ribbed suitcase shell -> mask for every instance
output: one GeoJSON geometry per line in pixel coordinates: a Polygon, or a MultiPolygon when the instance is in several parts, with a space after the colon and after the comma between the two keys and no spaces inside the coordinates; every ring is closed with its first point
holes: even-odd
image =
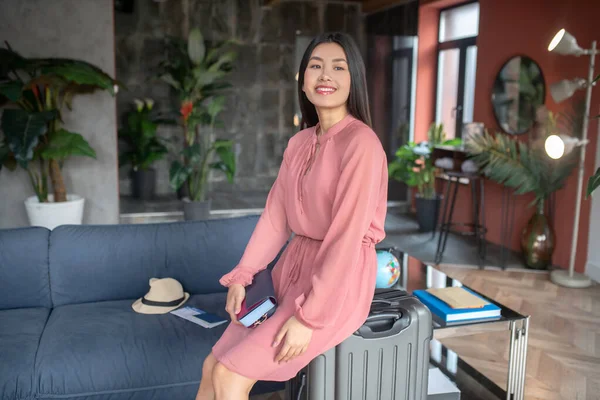
{"type": "Polygon", "coordinates": [[[387,298],[395,300],[395,306],[388,311],[384,305],[377,313],[371,313],[363,326],[346,340],[334,348],[318,356],[292,380],[287,383],[287,400],[426,400],[427,395],[429,356],[429,346],[433,333],[431,314],[427,308],[416,298],[401,291],[384,291],[387,298]],[[396,318],[401,312],[401,318],[396,318]]]}

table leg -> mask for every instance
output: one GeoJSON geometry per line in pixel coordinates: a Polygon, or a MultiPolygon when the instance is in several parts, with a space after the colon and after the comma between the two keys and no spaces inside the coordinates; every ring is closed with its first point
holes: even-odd
{"type": "Polygon", "coordinates": [[[524,400],[524,392],[526,372],[526,364],[528,339],[529,317],[527,317],[522,320],[511,322],[510,327],[509,357],[508,364],[508,372],[506,398],[508,400],[524,400]]]}

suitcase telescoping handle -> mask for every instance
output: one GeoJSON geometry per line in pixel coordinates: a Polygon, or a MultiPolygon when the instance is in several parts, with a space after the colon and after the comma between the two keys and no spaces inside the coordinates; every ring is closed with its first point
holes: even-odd
{"type": "Polygon", "coordinates": [[[397,334],[408,327],[410,324],[410,317],[408,313],[396,312],[381,312],[383,313],[373,314],[368,316],[364,324],[357,330],[357,334],[366,339],[372,339],[376,338],[389,337],[397,334]]]}

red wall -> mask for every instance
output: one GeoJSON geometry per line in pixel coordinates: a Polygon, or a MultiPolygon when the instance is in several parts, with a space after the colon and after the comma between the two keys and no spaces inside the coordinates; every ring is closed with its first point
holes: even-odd
{"type": "MultiPolygon", "coordinates": [[[[558,29],[564,28],[576,37],[581,48],[589,48],[593,39],[600,41],[600,31],[596,28],[600,11],[600,1],[578,0],[563,1],[559,0],[480,0],[480,25],[477,43],[478,48],[475,99],[474,120],[483,123],[490,132],[500,131],[494,117],[490,99],[493,82],[498,71],[510,57],[520,54],[527,55],[539,64],[546,81],[546,106],[550,111],[557,112],[567,108],[572,99],[557,105],[551,98],[548,87],[552,83],[566,78],[587,77],[589,57],[562,56],[548,52],[547,46],[558,29]]],[[[429,126],[434,119],[435,90],[437,57],[436,50],[439,9],[462,1],[430,1],[422,1],[419,13],[419,57],[418,62],[415,137],[417,141],[424,140],[429,126]]],[[[577,184],[577,175],[575,170],[564,188],[556,193],[556,220],[554,226],[556,234],[556,247],[554,255],[554,263],[566,268],[569,263],[577,184]]],[[[485,214],[489,241],[500,244],[501,215],[500,211],[502,186],[488,180],[485,185],[485,214]]],[[[509,245],[515,250],[520,251],[520,234],[534,210],[526,206],[533,198],[529,195],[516,197],[514,228],[509,245]]],[[[586,260],[591,202],[583,198],[582,203],[576,263],[576,270],[583,272],[586,260]]],[[[590,142],[587,147],[584,185],[593,172],[597,137],[597,123],[591,122],[588,131],[590,142]]],[[[469,221],[471,211],[470,192],[464,186],[459,193],[457,203],[461,207],[455,210],[455,220],[469,221]]],[[[600,106],[600,89],[596,88],[592,95],[591,115],[597,114],[600,106]]],[[[596,58],[596,74],[600,72],[600,57],[596,58]]],[[[519,140],[527,140],[528,134],[520,136],[519,140]]],[[[579,91],[578,98],[583,100],[583,91],[579,91]]]]}

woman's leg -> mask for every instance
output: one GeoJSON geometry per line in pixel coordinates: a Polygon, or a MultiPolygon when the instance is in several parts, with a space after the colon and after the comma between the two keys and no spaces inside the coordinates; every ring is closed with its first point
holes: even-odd
{"type": "Polygon", "coordinates": [[[215,391],[213,385],[212,378],[214,366],[218,363],[211,351],[204,361],[202,371],[202,376],[200,384],[199,389],[196,396],[196,400],[215,400],[215,391]]]}
{"type": "Polygon", "coordinates": [[[212,381],[213,383],[216,395],[216,400],[248,400],[250,392],[256,381],[238,374],[229,370],[222,363],[217,363],[213,369],[212,381]]]}

